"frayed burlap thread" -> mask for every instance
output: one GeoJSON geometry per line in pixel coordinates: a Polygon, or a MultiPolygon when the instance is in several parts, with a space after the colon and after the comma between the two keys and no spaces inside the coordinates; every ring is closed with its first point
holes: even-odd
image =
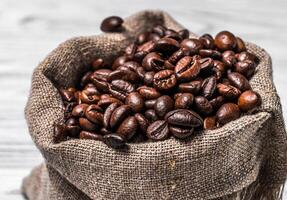
{"type": "MultiPolygon", "coordinates": [[[[125,30],[121,33],[113,33],[87,37],[79,37],[71,39],[61,44],[44,59],[35,70],[33,74],[31,92],[26,106],[25,113],[30,133],[34,142],[43,155],[45,162],[40,166],[34,169],[29,176],[25,178],[22,188],[23,193],[29,200],[56,199],[61,200],[65,199],[128,200],[182,199],[253,200],[273,200],[282,199],[282,193],[287,171],[286,137],[280,101],[272,80],[272,66],[270,56],[261,48],[251,43],[247,43],[248,51],[257,55],[260,61],[255,74],[251,81],[252,88],[262,96],[262,104],[257,113],[246,115],[215,130],[200,132],[185,142],[171,138],[166,141],[131,144],[128,151],[117,151],[109,148],[100,141],[75,139],[55,144],[54,137],[54,123],[63,122],[64,107],[57,89],[59,87],[75,86],[81,76],[88,70],[89,64],[94,58],[102,57],[110,61],[122,52],[124,48],[134,40],[136,35],[155,24],[163,24],[172,29],[179,30],[184,28],[163,11],[142,11],[126,19],[124,25],[125,30]]],[[[193,33],[190,37],[197,37],[193,33]]]]}

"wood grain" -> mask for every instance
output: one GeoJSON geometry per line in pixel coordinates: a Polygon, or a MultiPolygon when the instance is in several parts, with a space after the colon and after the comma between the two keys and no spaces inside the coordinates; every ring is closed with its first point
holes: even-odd
{"type": "Polygon", "coordinates": [[[23,111],[29,92],[31,74],[35,66],[54,48],[61,42],[73,36],[98,34],[100,21],[105,17],[111,15],[118,15],[124,17],[143,9],[161,9],[166,11],[188,28],[199,35],[208,32],[213,34],[224,29],[230,30],[245,39],[253,42],[263,47],[272,55],[274,67],[274,80],[283,104],[285,119],[287,115],[287,94],[286,90],[287,58],[286,54],[287,34],[287,0],[270,1],[266,0],[245,0],[228,2],[223,0],[192,1],[188,0],[175,1],[169,0],[158,0],[133,1],[123,0],[119,1],[111,0],[100,1],[88,0],[83,1],[71,0],[28,0],[24,1],[12,0],[0,0],[0,129],[0,199],[10,200],[21,199],[19,192],[22,178],[28,174],[32,167],[40,163],[42,159],[40,154],[34,145],[28,133],[23,111]]]}

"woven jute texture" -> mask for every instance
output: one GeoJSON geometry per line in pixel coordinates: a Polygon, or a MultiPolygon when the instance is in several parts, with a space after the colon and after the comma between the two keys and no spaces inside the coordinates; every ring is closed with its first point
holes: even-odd
{"type": "MultiPolygon", "coordinates": [[[[161,11],[142,11],[126,19],[124,23],[125,30],[121,33],[104,34],[96,36],[73,38],[61,44],[44,59],[35,70],[33,74],[31,90],[25,113],[30,133],[34,142],[43,155],[45,162],[40,166],[34,169],[29,176],[24,179],[22,189],[24,195],[31,200],[55,199],[59,200],[66,199],[127,200],[134,199],[138,200],[143,199],[151,200],[156,199],[219,199],[249,200],[266,199],[282,199],[282,193],[287,171],[287,151],[286,134],[283,121],[280,101],[273,83],[271,58],[263,49],[251,43],[247,43],[248,51],[257,55],[260,61],[255,74],[251,81],[252,88],[262,96],[262,105],[256,114],[246,115],[215,130],[199,132],[196,136],[186,141],[182,141],[171,138],[165,141],[130,144],[129,151],[115,151],[99,141],[75,139],[55,144],[54,137],[54,123],[63,122],[64,112],[64,107],[57,88],[62,87],[74,86],[88,69],[89,65],[93,59],[101,57],[107,60],[111,60],[122,52],[124,48],[134,40],[137,34],[156,24],[163,24],[169,28],[179,30],[184,28],[167,14],[161,11]]],[[[197,37],[193,33],[190,37],[197,37]]]]}

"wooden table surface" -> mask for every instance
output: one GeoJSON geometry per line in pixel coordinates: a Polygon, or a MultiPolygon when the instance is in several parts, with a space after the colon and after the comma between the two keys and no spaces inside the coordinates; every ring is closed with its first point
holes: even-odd
{"type": "Polygon", "coordinates": [[[117,1],[107,0],[103,1],[87,0],[83,1],[71,0],[27,0],[23,1],[15,0],[0,0],[0,7],[0,127],[0,199],[7,200],[22,199],[19,192],[22,178],[36,165],[42,162],[42,157],[35,147],[28,133],[23,111],[29,91],[32,71],[37,64],[54,48],[61,42],[73,36],[98,34],[101,20],[105,17],[111,15],[118,15],[124,17],[143,9],[161,9],[167,11],[176,19],[195,33],[202,34],[206,32],[214,34],[223,29],[230,30],[245,39],[253,42],[263,47],[272,55],[274,67],[274,80],[281,98],[286,120],[287,102],[287,93],[286,89],[287,81],[287,22],[287,0],[270,1],[266,0],[245,0],[235,1],[213,0],[199,1],[183,0],[179,1],[161,0],[130,1],[126,0],[117,1]]]}

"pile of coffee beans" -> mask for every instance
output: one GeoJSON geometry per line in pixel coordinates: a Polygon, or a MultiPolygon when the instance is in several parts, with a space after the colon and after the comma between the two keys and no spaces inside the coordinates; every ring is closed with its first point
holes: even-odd
{"type": "MultiPolygon", "coordinates": [[[[56,125],[56,138],[60,141],[70,138],[91,139],[102,141],[112,148],[120,148],[126,146],[127,142],[159,141],[172,137],[183,139],[195,134],[195,130],[214,129],[240,117],[242,113],[253,113],[261,103],[260,96],[250,87],[249,80],[253,75],[259,61],[257,57],[247,51],[244,41],[230,32],[224,31],[217,34],[214,39],[210,34],[205,34],[198,38],[189,38],[189,31],[185,29],[178,32],[160,25],[156,26],[138,35],[134,43],[127,47],[124,53],[111,62],[98,58],[91,63],[90,70],[82,78],[77,88],[59,89],[65,106],[65,124],[56,125]]],[[[101,29],[106,32],[120,31],[123,21],[120,17],[109,17],[102,22],[101,29]]]]}

